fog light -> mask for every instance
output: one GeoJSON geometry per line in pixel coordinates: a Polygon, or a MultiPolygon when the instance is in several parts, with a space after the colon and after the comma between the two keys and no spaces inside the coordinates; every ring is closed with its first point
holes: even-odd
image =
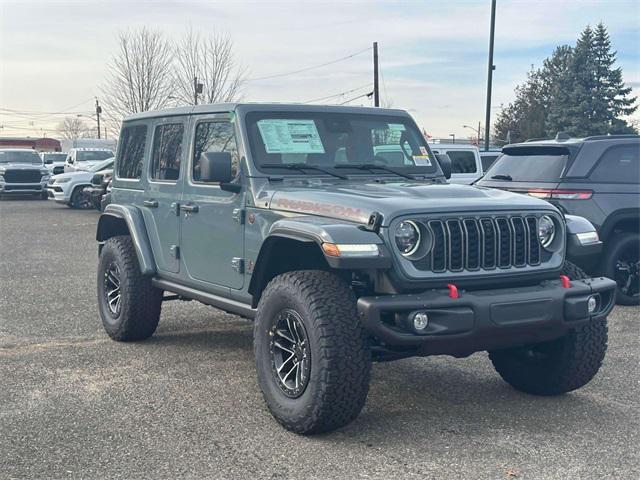
{"type": "Polygon", "coordinates": [[[418,312],[413,315],[413,324],[415,329],[419,331],[423,330],[428,326],[429,320],[428,316],[426,312],[418,312]]]}
{"type": "Polygon", "coordinates": [[[589,296],[587,305],[588,309],[588,313],[592,314],[593,313],[597,310],[598,304],[598,300],[597,296],[589,296]]]}

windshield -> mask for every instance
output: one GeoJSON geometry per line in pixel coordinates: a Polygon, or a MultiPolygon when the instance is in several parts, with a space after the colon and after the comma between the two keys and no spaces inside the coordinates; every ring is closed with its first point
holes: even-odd
{"type": "Polygon", "coordinates": [[[43,160],[46,162],[50,161],[53,162],[64,162],[68,154],[64,153],[43,153],[43,160]]]}
{"type": "Polygon", "coordinates": [[[534,149],[516,148],[508,150],[499,158],[492,165],[484,176],[484,180],[495,180],[529,182],[558,182],[562,176],[569,154],[568,150],[563,148],[534,149]]]}
{"type": "Polygon", "coordinates": [[[410,118],[365,114],[312,112],[252,112],[247,115],[246,122],[252,156],[256,165],[260,171],[279,174],[318,174],[323,169],[340,169],[341,174],[374,173],[378,175],[391,174],[395,171],[404,174],[418,174],[441,175],[439,168],[423,137],[410,118]],[[358,169],[358,165],[386,167],[386,171],[381,169],[358,169]]]}
{"type": "Polygon", "coordinates": [[[106,151],[94,150],[96,151],[78,151],[76,154],[76,160],[80,162],[87,161],[94,161],[103,160],[114,156],[113,152],[104,150],[106,151]]]}
{"type": "Polygon", "coordinates": [[[110,158],[106,160],[96,164],[89,168],[88,171],[93,172],[97,172],[107,168],[111,168],[113,166],[114,160],[113,158],[110,158]]]}
{"type": "Polygon", "coordinates": [[[42,160],[38,154],[34,151],[29,150],[21,151],[0,151],[0,164],[5,163],[15,163],[38,164],[42,164],[42,160]]]}

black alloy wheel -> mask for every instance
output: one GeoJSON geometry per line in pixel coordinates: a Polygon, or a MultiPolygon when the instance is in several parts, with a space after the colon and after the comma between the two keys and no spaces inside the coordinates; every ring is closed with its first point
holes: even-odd
{"type": "Polygon", "coordinates": [[[303,394],[309,381],[311,366],[311,355],[307,333],[301,318],[297,312],[291,309],[285,309],[278,314],[270,333],[270,348],[272,372],[278,386],[285,395],[290,398],[296,398],[303,394]]]}

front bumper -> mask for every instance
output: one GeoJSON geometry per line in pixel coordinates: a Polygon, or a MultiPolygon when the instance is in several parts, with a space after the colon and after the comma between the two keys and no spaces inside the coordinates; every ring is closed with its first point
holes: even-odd
{"type": "Polygon", "coordinates": [[[433,290],[419,294],[391,295],[358,298],[357,304],[359,315],[365,329],[380,342],[382,347],[391,351],[400,351],[410,349],[412,354],[466,356],[478,351],[507,348],[545,341],[560,337],[570,329],[593,320],[606,317],[614,306],[616,283],[607,277],[570,281],[570,288],[563,288],[561,280],[547,281],[535,286],[476,291],[461,292],[458,298],[451,298],[446,290],[433,290]],[[411,314],[417,311],[428,313],[429,325],[421,332],[414,329],[411,314]],[[593,314],[589,314],[587,306],[588,298],[593,295],[597,295],[598,305],[593,314]]]}
{"type": "Polygon", "coordinates": [[[5,195],[14,194],[19,195],[36,194],[41,193],[45,190],[47,183],[45,180],[44,182],[32,183],[12,183],[0,182],[0,194],[5,195]]]}
{"type": "Polygon", "coordinates": [[[48,198],[53,199],[58,203],[65,204],[69,202],[71,198],[67,194],[66,189],[56,184],[51,185],[47,185],[46,189],[48,194],[48,198]]]}

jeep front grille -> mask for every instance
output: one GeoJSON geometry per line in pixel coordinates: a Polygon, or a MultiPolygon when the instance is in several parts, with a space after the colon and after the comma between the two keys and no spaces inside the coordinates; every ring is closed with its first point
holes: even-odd
{"type": "Polygon", "coordinates": [[[424,257],[413,262],[416,268],[436,272],[455,272],[481,270],[505,269],[514,267],[537,266],[541,261],[541,252],[538,237],[538,217],[531,215],[526,216],[497,216],[473,218],[456,218],[427,220],[420,223],[431,233],[433,243],[430,252],[424,257]]]}
{"type": "Polygon", "coordinates": [[[27,170],[19,170],[7,170],[3,175],[6,183],[40,183],[41,179],[41,174],[40,170],[31,169],[27,170]]]}

